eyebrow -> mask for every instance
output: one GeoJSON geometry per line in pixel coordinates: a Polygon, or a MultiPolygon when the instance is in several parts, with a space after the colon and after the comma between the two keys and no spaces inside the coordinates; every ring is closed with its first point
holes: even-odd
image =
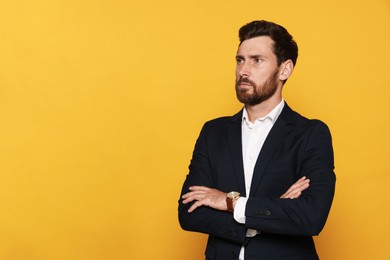
{"type": "MultiPolygon", "coordinates": [[[[252,59],[265,58],[265,56],[258,54],[260,55],[251,55],[250,54],[249,59],[252,59]]],[[[236,55],[236,60],[237,58],[244,59],[246,58],[242,55],[236,55]]]]}

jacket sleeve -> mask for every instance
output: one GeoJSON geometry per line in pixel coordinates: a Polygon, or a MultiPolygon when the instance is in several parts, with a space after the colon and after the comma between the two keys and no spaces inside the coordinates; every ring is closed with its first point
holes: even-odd
{"type": "Polygon", "coordinates": [[[216,185],[216,178],[211,168],[209,153],[207,145],[207,122],[203,127],[201,132],[197,140],[189,168],[189,173],[186,178],[182,188],[179,204],[178,212],[180,225],[185,230],[199,232],[222,238],[229,241],[241,244],[244,242],[246,229],[244,225],[236,222],[233,217],[232,213],[213,209],[205,206],[200,207],[191,213],[188,213],[188,210],[193,203],[183,204],[182,201],[181,196],[189,191],[189,186],[206,186],[214,189],[216,185]]]}
{"type": "Polygon", "coordinates": [[[314,121],[314,124],[306,134],[305,142],[303,146],[297,168],[299,176],[305,176],[310,179],[310,185],[308,189],[304,191],[300,197],[296,199],[264,198],[265,197],[250,197],[247,202],[246,209],[246,227],[276,234],[299,235],[311,236],[318,235],[324,226],[330,210],[334,194],[335,188],[334,160],[331,136],[328,127],[323,123],[319,121],[314,121]]]}

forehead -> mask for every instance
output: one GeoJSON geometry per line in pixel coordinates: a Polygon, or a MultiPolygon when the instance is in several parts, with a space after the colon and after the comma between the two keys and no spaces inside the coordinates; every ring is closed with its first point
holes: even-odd
{"type": "Polygon", "coordinates": [[[238,48],[238,50],[237,54],[242,55],[264,55],[262,56],[274,55],[273,50],[273,40],[268,36],[258,36],[260,37],[256,37],[248,39],[243,41],[238,48]]]}

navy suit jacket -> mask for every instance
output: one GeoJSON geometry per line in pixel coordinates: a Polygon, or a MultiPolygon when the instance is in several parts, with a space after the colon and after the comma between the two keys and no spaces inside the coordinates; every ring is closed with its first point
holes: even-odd
{"type": "Polygon", "coordinates": [[[318,259],[312,236],[318,234],[323,229],[330,210],[334,194],[335,185],[334,162],[331,136],[328,128],[322,121],[306,119],[292,110],[286,103],[281,113],[268,135],[261,150],[255,167],[249,195],[245,192],[241,133],[242,111],[231,117],[223,117],[207,122],[203,127],[197,140],[189,168],[189,172],[183,185],[181,195],[187,193],[190,186],[199,185],[218,189],[224,192],[237,191],[248,198],[246,209],[246,224],[240,224],[234,220],[232,213],[217,210],[203,206],[191,213],[187,212],[192,203],[185,205],[179,199],[179,222],[184,230],[200,232],[209,235],[206,251],[206,259],[216,259],[220,260],[237,259],[241,246],[245,244],[245,260],[270,259],[318,259]],[[310,179],[310,186],[298,199],[279,199],[302,175],[310,179]],[[251,239],[246,237],[247,228],[259,230],[262,232],[251,239]]]}

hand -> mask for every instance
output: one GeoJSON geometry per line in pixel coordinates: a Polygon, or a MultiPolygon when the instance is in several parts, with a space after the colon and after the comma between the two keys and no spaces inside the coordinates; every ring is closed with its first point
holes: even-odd
{"type": "Polygon", "coordinates": [[[310,180],[308,178],[307,180],[305,176],[301,178],[288,189],[287,192],[283,194],[280,198],[286,198],[295,199],[299,197],[301,195],[302,191],[308,188],[310,180]]]}
{"type": "Polygon", "coordinates": [[[190,192],[187,193],[182,196],[183,204],[189,203],[195,200],[196,202],[189,208],[188,212],[191,213],[197,208],[201,206],[207,206],[218,210],[227,211],[226,195],[227,194],[223,192],[216,189],[209,188],[204,186],[193,186],[189,188],[190,192]]]}

